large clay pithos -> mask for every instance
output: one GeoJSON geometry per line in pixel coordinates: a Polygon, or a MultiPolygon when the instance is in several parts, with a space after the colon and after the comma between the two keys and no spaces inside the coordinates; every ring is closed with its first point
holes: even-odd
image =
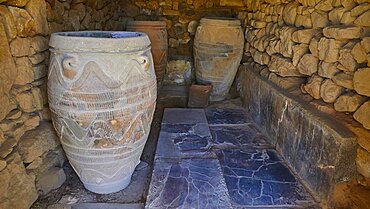
{"type": "Polygon", "coordinates": [[[212,84],[212,90],[210,98],[210,101],[220,101],[225,99],[228,93],[234,79],[242,57],[244,42],[244,37],[239,20],[225,18],[221,19],[207,18],[202,18],[196,32],[194,43],[194,59],[196,74],[196,81],[201,84],[212,84]]]}
{"type": "Polygon", "coordinates": [[[142,32],[146,33],[149,37],[151,41],[152,51],[154,63],[155,73],[156,71],[157,81],[160,86],[164,77],[167,63],[168,45],[167,37],[166,22],[162,21],[131,21],[127,23],[126,29],[129,31],[133,31],[142,32]]]}
{"type": "Polygon", "coordinates": [[[134,32],[106,32],[88,31],[86,32],[64,32],[52,34],[49,45],[51,53],[48,80],[48,97],[54,126],[61,140],[62,145],[70,163],[87,189],[94,192],[103,194],[115,192],[127,187],[130,182],[133,171],[140,161],[140,157],[148,136],[155,108],[156,94],[156,82],[150,46],[150,41],[146,34],[134,32]]]}

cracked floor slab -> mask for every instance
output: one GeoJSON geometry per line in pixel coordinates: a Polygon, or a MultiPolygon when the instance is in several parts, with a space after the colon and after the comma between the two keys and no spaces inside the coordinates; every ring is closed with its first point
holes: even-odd
{"type": "Polygon", "coordinates": [[[288,207],[297,206],[312,206],[313,200],[305,190],[303,186],[299,183],[280,157],[275,150],[269,149],[262,149],[238,150],[218,150],[217,153],[223,171],[223,175],[225,179],[231,200],[234,206],[276,206],[280,207],[284,206],[288,207]]]}
{"type": "Polygon", "coordinates": [[[245,110],[238,108],[240,109],[234,109],[228,108],[226,109],[214,107],[210,107],[212,108],[207,108],[205,111],[206,115],[209,125],[234,124],[244,124],[251,123],[251,121],[246,114],[245,110]]]}
{"type": "Polygon", "coordinates": [[[155,158],[159,158],[198,157],[207,157],[216,156],[208,149],[211,145],[211,141],[212,137],[209,128],[207,124],[199,123],[201,124],[162,124],[161,132],[159,136],[155,158]]]}
{"type": "Polygon", "coordinates": [[[194,158],[190,159],[156,159],[155,165],[146,205],[146,209],[181,208],[192,208],[196,209],[213,208],[231,208],[230,200],[218,160],[214,159],[201,159],[194,158]]]}

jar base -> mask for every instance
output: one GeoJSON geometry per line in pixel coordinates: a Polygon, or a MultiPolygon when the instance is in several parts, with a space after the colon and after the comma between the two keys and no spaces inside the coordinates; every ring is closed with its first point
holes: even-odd
{"type": "Polygon", "coordinates": [[[131,175],[130,175],[118,181],[106,183],[107,184],[97,184],[83,183],[85,188],[90,191],[94,193],[101,194],[108,194],[117,192],[126,188],[130,183],[131,179],[131,175]]]}

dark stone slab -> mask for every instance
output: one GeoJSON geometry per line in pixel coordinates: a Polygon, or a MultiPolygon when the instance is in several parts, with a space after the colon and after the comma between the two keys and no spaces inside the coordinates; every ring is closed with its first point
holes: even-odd
{"type": "Polygon", "coordinates": [[[72,209],[143,209],[144,207],[144,205],[140,203],[141,204],[129,204],[111,203],[81,203],[72,206],[72,209]]]}
{"type": "Polygon", "coordinates": [[[246,114],[246,111],[243,109],[236,109],[216,108],[213,107],[205,109],[208,122],[210,125],[219,124],[243,124],[250,123],[251,121],[246,114]]]}
{"type": "Polygon", "coordinates": [[[257,127],[251,123],[246,125],[232,126],[211,126],[210,128],[212,136],[213,142],[213,148],[225,149],[230,148],[247,149],[260,147],[261,148],[272,148],[272,145],[267,142],[268,141],[265,135],[261,134],[257,127]]]}
{"type": "Polygon", "coordinates": [[[155,165],[146,205],[146,209],[179,208],[192,208],[196,209],[211,208],[231,208],[230,200],[218,160],[214,159],[156,159],[155,165]]]}
{"type": "Polygon", "coordinates": [[[355,136],[349,129],[325,113],[318,110],[314,107],[298,97],[279,87],[262,77],[249,66],[243,66],[240,73],[241,89],[241,95],[247,111],[255,123],[266,133],[270,142],[276,145],[277,150],[281,153],[287,162],[305,183],[310,190],[324,202],[330,202],[335,188],[339,184],[349,181],[354,178],[357,172],[355,162],[357,145],[355,136]]]}
{"type": "Polygon", "coordinates": [[[215,155],[210,151],[212,137],[209,128],[207,124],[202,123],[200,124],[162,124],[162,127],[158,141],[156,153],[156,158],[172,158],[187,157],[185,158],[194,157],[211,157],[215,155]]]}
{"type": "Polygon", "coordinates": [[[162,124],[192,124],[203,123],[207,123],[207,120],[203,109],[199,109],[179,108],[167,108],[164,110],[163,121],[162,119],[162,124]]]}
{"type": "Polygon", "coordinates": [[[243,151],[237,150],[218,150],[217,154],[220,161],[226,183],[232,203],[235,207],[246,207],[250,206],[269,207],[275,206],[280,207],[292,207],[311,206],[315,204],[310,195],[306,192],[304,188],[296,179],[275,151],[271,149],[251,149],[243,151]]]}

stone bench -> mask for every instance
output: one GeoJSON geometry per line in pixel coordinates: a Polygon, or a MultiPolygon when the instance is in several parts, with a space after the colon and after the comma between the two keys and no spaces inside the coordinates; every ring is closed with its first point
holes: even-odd
{"type": "Polygon", "coordinates": [[[320,111],[312,105],[278,86],[260,75],[255,71],[251,65],[241,66],[238,82],[239,89],[245,108],[252,118],[263,130],[268,135],[271,142],[281,154],[299,177],[302,178],[308,188],[321,203],[332,205],[335,200],[333,197],[335,190],[345,183],[350,181],[357,175],[356,166],[356,152],[357,146],[356,137],[348,128],[331,117],[327,114],[320,111]]]}

